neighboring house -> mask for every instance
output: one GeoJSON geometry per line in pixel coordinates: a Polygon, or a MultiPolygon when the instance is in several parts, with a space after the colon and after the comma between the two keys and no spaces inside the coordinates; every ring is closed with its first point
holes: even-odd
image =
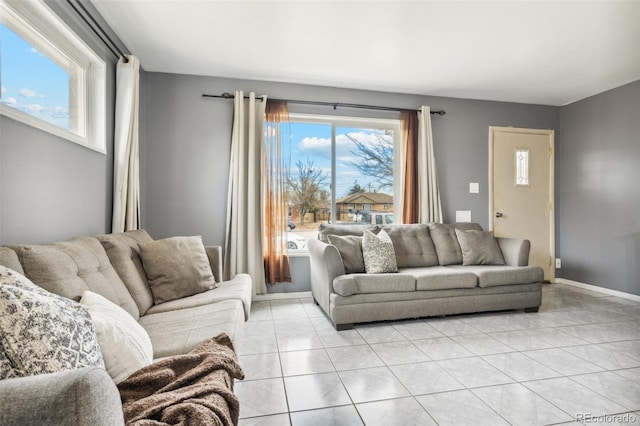
{"type": "Polygon", "coordinates": [[[377,212],[384,212],[393,213],[393,196],[385,193],[369,192],[359,192],[347,196],[340,199],[336,200],[337,221],[349,221],[358,222],[367,221],[365,217],[372,213],[377,212]]]}

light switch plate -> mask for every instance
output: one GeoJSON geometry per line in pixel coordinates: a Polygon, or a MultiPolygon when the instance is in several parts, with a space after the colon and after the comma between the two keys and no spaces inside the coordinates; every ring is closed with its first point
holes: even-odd
{"type": "Polygon", "coordinates": [[[479,193],[479,183],[475,182],[471,182],[470,184],[469,182],[469,192],[472,193],[479,193]]]}
{"type": "Polygon", "coordinates": [[[471,211],[456,211],[456,222],[458,223],[467,222],[471,222],[471,211]]]}

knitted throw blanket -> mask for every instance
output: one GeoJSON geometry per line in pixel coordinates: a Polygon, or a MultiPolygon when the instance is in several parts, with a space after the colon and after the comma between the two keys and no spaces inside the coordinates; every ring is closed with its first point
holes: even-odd
{"type": "Polygon", "coordinates": [[[204,342],[187,354],[174,356],[159,361],[139,370],[118,385],[122,401],[126,424],[139,426],[154,425],[234,425],[238,424],[239,402],[233,391],[234,379],[244,379],[244,374],[238,363],[231,340],[223,333],[204,342]]]}

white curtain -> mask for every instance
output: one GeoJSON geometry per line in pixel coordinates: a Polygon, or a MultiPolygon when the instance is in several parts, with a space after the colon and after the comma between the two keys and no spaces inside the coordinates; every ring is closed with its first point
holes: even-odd
{"type": "Polygon", "coordinates": [[[116,99],[114,145],[114,169],[112,233],[140,228],[139,152],[139,72],[140,64],[137,57],[128,55],[126,64],[121,57],[117,64],[116,83],[116,99]]]}
{"type": "Polygon", "coordinates": [[[418,183],[420,214],[419,223],[427,223],[431,222],[442,223],[442,212],[436,165],[434,153],[431,120],[430,107],[423,105],[418,113],[418,183]]]}
{"type": "Polygon", "coordinates": [[[235,91],[232,135],[226,224],[227,235],[225,247],[225,278],[229,279],[239,273],[247,273],[252,277],[254,294],[266,294],[265,274],[262,247],[262,215],[261,200],[264,126],[264,119],[266,96],[262,97],[262,101],[256,100],[254,92],[250,93],[249,98],[245,100],[243,91],[235,91]]]}

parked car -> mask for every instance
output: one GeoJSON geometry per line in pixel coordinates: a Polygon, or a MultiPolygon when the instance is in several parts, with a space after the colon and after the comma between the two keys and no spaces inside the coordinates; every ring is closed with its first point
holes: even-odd
{"type": "Polygon", "coordinates": [[[385,212],[363,212],[359,214],[358,223],[366,224],[383,225],[388,225],[394,223],[394,217],[393,213],[385,212]]]}
{"type": "Polygon", "coordinates": [[[307,242],[305,237],[296,233],[289,232],[287,233],[288,249],[291,250],[297,250],[306,249],[307,242]]]}

